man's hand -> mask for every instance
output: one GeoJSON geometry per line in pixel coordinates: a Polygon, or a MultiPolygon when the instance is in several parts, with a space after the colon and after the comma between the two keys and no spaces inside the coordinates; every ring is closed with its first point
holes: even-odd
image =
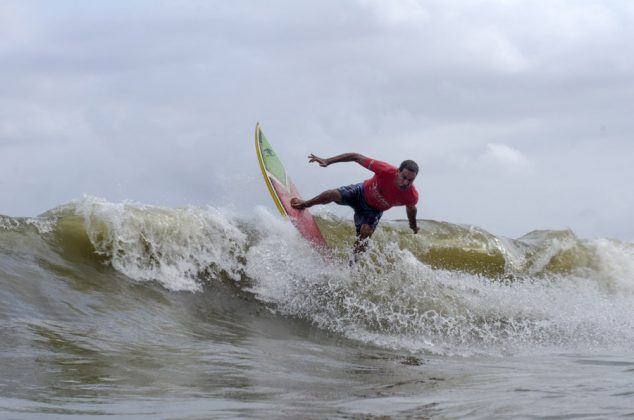
{"type": "Polygon", "coordinates": [[[365,162],[368,158],[360,154],[356,153],[346,153],[328,158],[322,158],[312,154],[308,155],[309,163],[316,162],[322,167],[326,167],[333,163],[346,162],[356,162],[361,165],[365,167],[365,162]]]}
{"type": "Polygon", "coordinates": [[[309,158],[309,163],[316,162],[322,167],[327,167],[329,164],[326,159],[324,159],[314,155],[315,154],[311,154],[307,157],[309,158]]]}

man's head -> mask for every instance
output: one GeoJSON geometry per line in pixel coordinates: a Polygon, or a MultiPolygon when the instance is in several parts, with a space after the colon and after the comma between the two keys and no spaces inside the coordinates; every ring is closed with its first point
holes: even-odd
{"type": "Polygon", "coordinates": [[[418,165],[412,160],[406,160],[401,163],[398,171],[396,179],[396,184],[398,188],[402,190],[406,190],[412,184],[416,177],[418,173],[419,169],[418,165]]]}

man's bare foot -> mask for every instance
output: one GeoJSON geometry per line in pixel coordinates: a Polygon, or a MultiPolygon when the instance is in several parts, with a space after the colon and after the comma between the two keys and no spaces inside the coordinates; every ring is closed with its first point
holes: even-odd
{"type": "Polygon", "coordinates": [[[290,200],[291,207],[292,207],[299,210],[306,208],[305,202],[295,197],[290,200]]]}

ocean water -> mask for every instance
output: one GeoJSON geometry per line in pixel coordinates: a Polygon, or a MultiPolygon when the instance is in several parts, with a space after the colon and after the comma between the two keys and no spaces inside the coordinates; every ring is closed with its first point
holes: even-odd
{"type": "Polygon", "coordinates": [[[334,255],[325,260],[300,238],[292,225],[264,208],[255,209],[250,218],[238,218],[219,208],[165,208],[86,197],[32,218],[0,217],[0,418],[21,419],[87,418],[109,416],[135,418],[615,418],[634,416],[634,244],[607,239],[582,240],[571,231],[535,231],[516,239],[498,237],[479,228],[422,220],[420,235],[412,235],[404,222],[382,222],[367,253],[352,265],[349,250],[354,237],[352,222],[324,214],[317,219],[334,255]]]}

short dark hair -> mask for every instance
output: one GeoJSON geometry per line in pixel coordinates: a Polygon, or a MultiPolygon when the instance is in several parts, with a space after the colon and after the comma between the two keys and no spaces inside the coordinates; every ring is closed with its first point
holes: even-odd
{"type": "Polygon", "coordinates": [[[399,171],[403,171],[405,169],[409,170],[418,174],[419,170],[417,163],[412,160],[406,160],[401,163],[401,164],[399,168],[399,171]]]}

